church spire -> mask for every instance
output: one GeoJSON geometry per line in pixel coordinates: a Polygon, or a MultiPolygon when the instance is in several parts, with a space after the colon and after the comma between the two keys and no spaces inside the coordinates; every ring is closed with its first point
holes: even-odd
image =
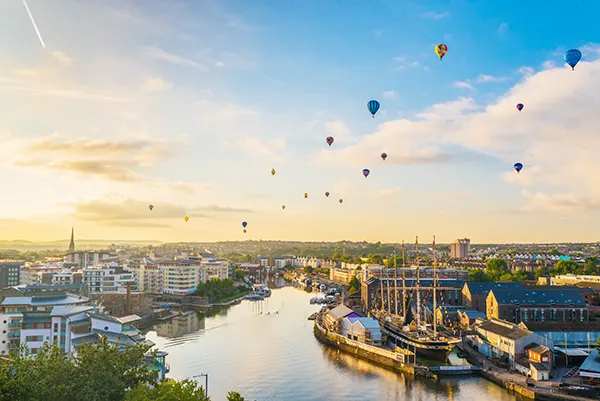
{"type": "Polygon", "coordinates": [[[71,252],[75,251],[74,234],[74,228],[72,227],[71,239],[70,241],[69,248],[69,252],[71,252]]]}

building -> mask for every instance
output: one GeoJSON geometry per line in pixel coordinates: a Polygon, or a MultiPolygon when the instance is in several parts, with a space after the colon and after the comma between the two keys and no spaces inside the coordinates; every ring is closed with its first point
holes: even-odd
{"type": "Polygon", "coordinates": [[[66,284],[83,284],[83,272],[78,270],[74,271],[70,269],[62,269],[62,270],[52,273],[51,284],[55,284],[59,285],[66,284]]]}
{"type": "Polygon", "coordinates": [[[580,283],[593,284],[600,285],[600,276],[596,275],[583,275],[567,274],[565,275],[558,275],[551,278],[551,285],[556,286],[563,286],[576,285],[580,283]]]}
{"type": "Polygon", "coordinates": [[[273,266],[278,269],[282,269],[287,266],[295,266],[296,262],[296,260],[295,256],[275,256],[273,259],[273,266]]]}
{"type": "Polygon", "coordinates": [[[116,252],[100,251],[78,251],[74,252],[70,252],[66,255],[64,259],[64,263],[73,266],[81,268],[86,268],[90,266],[96,266],[104,263],[115,262],[118,260],[118,255],[116,252]]]}
{"type": "Polygon", "coordinates": [[[72,230],[71,237],[68,249],[69,252],[73,252],[75,251],[74,234],[74,229],[72,226],[72,230]]]}
{"type": "Polygon", "coordinates": [[[476,310],[484,313],[487,311],[486,302],[487,297],[492,289],[522,289],[523,287],[521,283],[506,282],[493,283],[495,282],[467,282],[463,285],[462,294],[463,305],[467,308],[476,310]]]}
{"type": "MultiPolygon", "coordinates": [[[[466,282],[470,280],[470,274],[469,270],[448,268],[440,268],[434,269],[430,267],[419,267],[419,275],[420,279],[433,279],[435,269],[438,279],[443,280],[458,280],[466,282]]],[[[384,278],[392,278],[396,276],[401,277],[403,273],[406,279],[413,279],[417,277],[417,267],[397,268],[396,272],[394,268],[386,268],[382,265],[366,265],[365,267],[368,277],[381,277],[382,273],[384,278]]]]}
{"type": "Polygon", "coordinates": [[[130,269],[119,266],[116,262],[95,266],[91,266],[83,269],[83,283],[88,287],[89,295],[116,294],[121,294],[126,295],[128,285],[131,292],[138,292],[137,284],[130,269]]]}
{"type": "Polygon", "coordinates": [[[205,281],[204,271],[202,268],[201,261],[188,259],[178,259],[174,260],[162,260],[157,262],[160,269],[163,269],[163,276],[162,293],[174,295],[189,295],[195,293],[199,283],[205,281]]]}
{"type": "Polygon", "coordinates": [[[0,289],[2,288],[19,285],[20,281],[21,269],[24,268],[24,263],[19,261],[9,261],[5,262],[0,262],[0,289]]]}
{"type": "Polygon", "coordinates": [[[597,383],[600,379],[600,352],[597,350],[592,350],[579,369],[580,382],[583,384],[592,383],[597,383]]]}
{"type": "MultiPolygon", "coordinates": [[[[356,270],[351,270],[334,268],[330,268],[330,272],[329,279],[334,282],[348,284],[352,278],[357,276],[356,274],[356,270]]],[[[360,279],[360,276],[357,277],[360,279]]]]}
{"type": "Polygon", "coordinates": [[[228,278],[232,278],[230,270],[230,262],[227,260],[218,260],[215,258],[210,258],[206,261],[202,260],[201,263],[201,269],[198,271],[200,275],[199,282],[206,282],[210,280],[216,279],[223,280],[228,278]]]}
{"type": "Polygon", "coordinates": [[[314,257],[307,257],[299,256],[301,257],[296,257],[294,263],[294,267],[305,267],[310,266],[314,268],[320,268],[323,263],[323,259],[319,259],[314,257]]]}
{"type": "Polygon", "coordinates": [[[485,312],[481,312],[474,309],[465,309],[463,308],[457,312],[458,319],[458,323],[459,323],[461,327],[465,328],[469,327],[475,323],[477,319],[483,319],[483,320],[487,319],[485,312]]]}
{"type": "Polygon", "coordinates": [[[127,265],[130,269],[138,285],[138,290],[144,293],[161,294],[163,290],[164,278],[164,270],[157,262],[150,258],[142,258],[128,261],[127,265]]]}
{"type": "Polygon", "coordinates": [[[469,254],[470,246],[470,239],[465,238],[463,239],[458,239],[450,244],[450,258],[467,258],[469,254]]]}
{"type": "Polygon", "coordinates": [[[439,305],[437,309],[436,314],[436,321],[438,325],[443,325],[447,327],[455,327],[459,321],[459,317],[458,312],[465,308],[462,306],[439,305]]]}
{"type": "Polygon", "coordinates": [[[343,318],[354,313],[353,310],[342,304],[325,313],[323,320],[324,327],[328,330],[337,333],[341,333],[341,322],[343,318]]]}
{"type": "Polygon", "coordinates": [[[554,350],[561,361],[565,361],[565,353],[569,352],[569,360],[574,353],[578,353],[582,355],[588,355],[590,349],[594,348],[598,338],[600,338],[600,322],[593,321],[579,322],[574,321],[566,322],[539,322],[534,322],[520,323],[520,326],[534,332],[539,335],[550,340],[554,343],[554,350]]]}
{"type": "Polygon", "coordinates": [[[26,288],[20,292],[27,295],[5,297],[0,306],[0,355],[7,355],[10,351],[17,350],[21,342],[21,330],[45,330],[49,324],[46,320],[39,322],[33,320],[25,323],[32,326],[24,325],[23,320],[25,314],[29,314],[31,320],[35,316],[30,313],[47,313],[52,311],[55,306],[76,306],[85,305],[90,301],[86,297],[75,295],[53,288],[49,288],[44,287],[26,288]]]}
{"type": "Polygon", "coordinates": [[[588,307],[577,289],[538,290],[534,289],[493,289],[488,295],[486,302],[487,314],[488,318],[499,319],[515,323],[542,322],[588,322],[588,307]]]}
{"type": "Polygon", "coordinates": [[[372,318],[365,317],[361,317],[354,313],[352,313],[341,319],[341,335],[350,339],[368,344],[377,346],[381,345],[382,341],[381,327],[378,321],[372,318]]]}
{"type": "Polygon", "coordinates": [[[31,285],[32,284],[52,284],[52,277],[56,272],[60,272],[64,267],[60,264],[41,264],[43,265],[29,266],[24,266],[21,270],[21,284],[31,285]]]}
{"type": "Polygon", "coordinates": [[[522,328],[511,322],[495,319],[491,319],[476,326],[478,337],[476,337],[477,347],[479,352],[489,357],[494,357],[502,359],[508,362],[510,366],[515,367],[515,361],[527,357],[526,347],[534,342],[536,345],[543,344],[548,348],[553,351],[553,343],[531,331],[522,328]]]}

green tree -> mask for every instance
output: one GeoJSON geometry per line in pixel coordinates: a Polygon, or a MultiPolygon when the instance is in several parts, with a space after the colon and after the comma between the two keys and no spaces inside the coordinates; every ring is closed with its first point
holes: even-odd
{"type": "Polygon", "coordinates": [[[314,270],[312,266],[305,266],[303,269],[304,273],[307,274],[311,274],[313,271],[314,270]]]}
{"type": "Polygon", "coordinates": [[[236,269],[235,274],[236,279],[240,280],[244,278],[245,277],[245,273],[241,270],[240,269],[236,269]]]}
{"type": "Polygon", "coordinates": [[[549,270],[544,266],[539,266],[535,271],[535,278],[537,279],[541,277],[547,277],[549,273],[549,270]]]}
{"type": "Polygon", "coordinates": [[[578,266],[577,262],[570,260],[559,260],[555,265],[553,271],[556,274],[560,274],[558,275],[564,274],[575,273],[578,268],[578,266]]]}
{"type": "Polygon", "coordinates": [[[505,260],[498,258],[489,258],[486,263],[486,273],[491,277],[492,281],[496,281],[503,275],[509,272],[508,264],[505,260]]]}
{"type": "Polygon", "coordinates": [[[231,391],[233,392],[229,392],[227,396],[227,401],[245,401],[245,398],[241,396],[239,392],[231,391]]]}
{"type": "Polygon", "coordinates": [[[589,260],[585,262],[583,269],[583,273],[587,275],[596,275],[599,273],[598,268],[594,260],[589,260]]]}
{"type": "Polygon", "coordinates": [[[512,281],[515,282],[521,282],[528,279],[529,278],[527,272],[520,270],[519,270],[512,275],[512,281]]]}
{"type": "Polygon", "coordinates": [[[153,387],[149,387],[145,385],[138,385],[126,395],[125,401],[211,401],[206,395],[204,390],[196,381],[187,379],[179,381],[168,379],[153,387]]]}
{"type": "Polygon", "coordinates": [[[498,279],[497,281],[513,281],[513,275],[509,272],[502,274],[498,279]]]}
{"type": "Polygon", "coordinates": [[[487,274],[480,269],[471,269],[470,272],[470,281],[475,282],[487,282],[492,281],[488,274],[487,274]]]}
{"type": "Polygon", "coordinates": [[[210,303],[219,303],[238,298],[248,293],[248,288],[245,286],[236,286],[231,279],[226,279],[222,280],[218,279],[213,279],[203,283],[198,283],[196,295],[203,297],[207,297],[210,303]]]}
{"type": "Polygon", "coordinates": [[[381,255],[379,254],[373,254],[368,257],[367,263],[372,264],[383,264],[383,259],[381,255]]]}
{"type": "Polygon", "coordinates": [[[356,276],[352,277],[349,283],[348,292],[350,295],[359,291],[361,286],[360,280],[356,277],[354,277],[356,276]]]}

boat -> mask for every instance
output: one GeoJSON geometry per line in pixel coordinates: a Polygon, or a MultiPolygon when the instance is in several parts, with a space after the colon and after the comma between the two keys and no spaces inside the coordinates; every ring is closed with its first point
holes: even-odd
{"type": "Polygon", "coordinates": [[[253,293],[260,295],[263,297],[270,297],[271,295],[271,291],[267,286],[260,284],[255,284],[254,286],[253,293]]]}
{"type": "Polygon", "coordinates": [[[260,294],[256,293],[251,293],[247,295],[246,294],[245,299],[250,300],[264,300],[264,296],[260,294]]]}
{"type": "MultiPolygon", "coordinates": [[[[455,345],[462,341],[443,328],[438,333],[438,325],[421,324],[421,310],[418,241],[418,236],[416,242],[417,263],[416,274],[417,278],[416,287],[416,298],[415,302],[416,310],[414,319],[411,318],[404,283],[405,277],[403,268],[402,273],[403,289],[402,300],[403,316],[395,316],[384,310],[375,312],[381,325],[383,333],[398,346],[414,351],[418,358],[447,361],[448,357],[455,345]]],[[[433,264],[434,269],[433,304],[433,311],[437,309],[436,287],[437,283],[437,265],[435,241],[434,235],[433,246],[434,259],[433,264]]],[[[383,287],[383,280],[379,280],[381,284],[382,305],[385,306],[383,299],[385,293],[383,287]]],[[[394,250],[394,270],[397,277],[396,259],[394,250]]],[[[388,283],[388,306],[390,303],[390,289],[388,283]]],[[[404,244],[402,245],[402,256],[404,269],[404,244]]],[[[393,294],[397,294],[396,288],[393,294]]],[[[397,283],[396,277],[393,282],[397,283]]]]}

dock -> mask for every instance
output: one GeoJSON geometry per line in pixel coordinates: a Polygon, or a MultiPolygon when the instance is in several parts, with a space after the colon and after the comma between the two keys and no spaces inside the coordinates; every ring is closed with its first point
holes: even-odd
{"type": "Polygon", "coordinates": [[[458,376],[481,375],[481,367],[468,365],[464,365],[462,366],[432,366],[429,368],[432,373],[439,377],[458,376]]]}

